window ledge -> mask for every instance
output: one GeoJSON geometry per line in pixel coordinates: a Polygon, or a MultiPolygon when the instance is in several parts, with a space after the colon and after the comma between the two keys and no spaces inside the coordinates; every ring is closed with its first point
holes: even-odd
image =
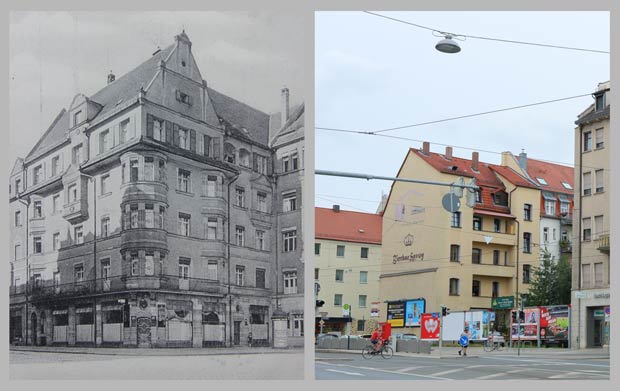
{"type": "Polygon", "coordinates": [[[178,194],[185,195],[190,197],[194,197],[195,193],[191,192],[182,191],[182,190],[175,189],[176,193],[178,194]]]}

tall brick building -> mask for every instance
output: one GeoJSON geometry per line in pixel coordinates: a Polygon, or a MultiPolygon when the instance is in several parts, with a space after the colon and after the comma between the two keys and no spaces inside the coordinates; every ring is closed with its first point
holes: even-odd
{"type": "Polygon", "coordinates": [[[16,160],[10,178],[10,243],[11,277],[10,300],[10,341],[15,343],[42,344],[191,347],[239,345],[270,345],[273,341],[273,314],[288,318],[288,345],[302,345],[303,301],[303,268],[299,200],[291,211],[282,198],[301,193],[303,141],[303,105],[288,112],[288,90],[284,88],[281,121],[274,124],[273,117],[210,88],[202,77],[192,54],[189,37],[183,31],[168,48],[156,51],[148,60],[118,79],[110,73],[106,86],[92,96],[76,95],[68,109],[63,109],[25,159],[16,160]],[[294,143],[286,143],[281,140],[294,132],[294,143]]]}

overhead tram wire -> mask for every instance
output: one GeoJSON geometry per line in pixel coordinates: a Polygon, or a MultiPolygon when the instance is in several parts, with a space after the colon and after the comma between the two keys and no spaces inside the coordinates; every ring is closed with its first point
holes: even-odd
{"type": "Polygon", "coordinates": [[[361,11],[367,14],[405,24],[445,35],[447,34],[453,37],[460,37],[506,43],[526,45],[551,48],[557,49],[568,50],[606,54],[610,54],[609,51],[581,48],[531,42],[504,39],[471,35],[463,34],[450,33],[418,24],[376,13],[368,11],[361,11]]]}

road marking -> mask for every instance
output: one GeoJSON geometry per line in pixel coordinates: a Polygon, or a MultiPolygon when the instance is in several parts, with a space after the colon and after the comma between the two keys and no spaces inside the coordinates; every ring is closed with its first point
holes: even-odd
{"type": "Polygon", "coordinates": [[[440,372],[430,374],[430,376],[441,376],[457,372],[463,371],[466,368],[461,367],[459,368],[457,368],[440,372]]]}
{"type": "Polygon", "coordinates": [[[388,370],[371,367],[347,365],[348,364],[339,364],[338,367],[345,367],[357,369],[362,369],[371,371],[375,371],[389,373],[402,375],[414,377],[419,377],[431,379],[442,380],[454,380],[452,379],[443,377],[439,377],[427,375],[416,374],[404,372],[398,372],[394,370],[388,370]]]}
{"type": "Polygon", "coordinates": [[[423,368],[423,366],[415,366],[414,367],[410,367],[402,368],[395,371],[397,372],[407,372],[416,369],[423,368]]]}
{"type": "Polygon", "coordinates": [[[527,371],[529,369],[518,369],[516,370],[515,370],[503,372],[492,374],[476,378],[474,379],[477,380],[484,380],[502,376],[511,374],[521,372],[527,371]]]}
{"type": "Polygon", "coordinates": [[[530,362],[539,364],[554,365],[569,365],[589,366],[607,368],[609,367],[609,365],[593,364],[584,363],[576,361],[545,361],[540,359],[536,360],[527,360],[519,359],[516,357],[512,359],[506,358],[503,359],[498,357],[492,357],[494,358],[486,357],[480,357],[492,360],[514,361],[523,362],[530,362]]]}
{"type": "Polygon", "coordinates": [[[573,377],[583,375],[583,373],[572,371],[574,372],[569,372],[563,373],[556,375],[550,376],[549,379],[557,379],[562,378],[573,377]]]}
{"type": "Polygon", "coordinates": [[[325,371],[336,372],[336,373],[340,373],[353,376],[366,376],[360,373],[343,371],[332,369],[325,369],[325,371]]]}

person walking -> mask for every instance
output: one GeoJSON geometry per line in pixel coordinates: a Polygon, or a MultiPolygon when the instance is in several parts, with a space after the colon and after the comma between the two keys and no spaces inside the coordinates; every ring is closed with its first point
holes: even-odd
{"type": "Polygon", "coordinates": [[[465,327],[459,338],[459,344],[461,345],[461,349],[458,351],[459,357],[462,353],[463,356],[467,356],[467,350],[471,336],[468,327],[465,327]]]}

